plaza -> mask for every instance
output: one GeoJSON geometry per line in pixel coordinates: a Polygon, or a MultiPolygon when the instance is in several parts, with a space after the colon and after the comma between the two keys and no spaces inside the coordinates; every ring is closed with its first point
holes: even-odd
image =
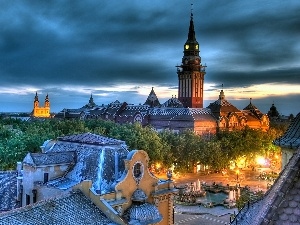
{"type": "MultiPolygon", "coordinates": [[[[273,171],[268,168],[258,168],[254,171],[251,169],[246,169],[240,170],[238,176],[235,170],[229,170],[225,173],[174,173],[172,179],[176,187],[182,187],[187,186],[199,180],[202,184],[211,185],[216,184],[234,186],[238,185],[242,187],[248,186],[252,192],[259,191],[266,192],[268,188],[272,183],[270,180],[262,179],[262,174],[272,173],[278,173],[279,170],[273,171]]],[[[226,224],[230,224],[230,219],[233,215],[238,213],[238,208],[228,208],[221,206],[217,206],[210,208],[205,207],[200,204],[191,205],[179,204],[175,204],[174,211],[175,225],[185,224],[186,225],[207,224],[211,225],[226,224]]],[[[158,175],[155,175],[161,178],[161,179],[165,179],[166,176],[162,174],[158,175]]]]}

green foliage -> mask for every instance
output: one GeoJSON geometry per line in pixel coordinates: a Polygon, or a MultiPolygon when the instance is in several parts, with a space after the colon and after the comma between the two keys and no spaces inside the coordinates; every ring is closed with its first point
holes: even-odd
{"type": "Polygon", "coordinates": [[[138,149],[145,150],[148,154],[150,158],[150,163],[160,162],[166,168],[170,168],[174,163],[176,171],[185,172],[193,172],[194,168],[198,163],[209,166],[214,170],[219,170],[227,168],[230,160],[234,160],[242,156],[246,156],[250,159],[255,153],[264,154],[280,151],[278,147],[273,145],[272,142],[276,137],[284,131],[273,126],[268,132],[264,132],[247,128],[230,132],[222,132],[208,140],[201,137],[188,130],[178,134],[172,132],[168,130],[158,133],[150,127],[143,127],[139,124],[130,124],[120,125],[110,121],[98,120],[88,120],[84,121],[76,120],[59,120],[51,119],[43,121],[23,121],[16,119],[0,119],[0,170],[14,169],[17,161],[21,161],[28,152],[40,152],[40,146],[44,141],[66,135],[89,132],[107,136],[125,141],[130,149],[138,149]]]}
{"type": "Polygon", "coordinates": [[[242,188],[241,190],[240,197],[237,199],[236,204],[237,207],[239,211],[240,210],[244,207],[248,207],[246,205],[250,203],[252,203],[256,201],[261,199],[264,195],[264,192],[262,191],[253,192],[251,191],[247,188],[242,188]]]}

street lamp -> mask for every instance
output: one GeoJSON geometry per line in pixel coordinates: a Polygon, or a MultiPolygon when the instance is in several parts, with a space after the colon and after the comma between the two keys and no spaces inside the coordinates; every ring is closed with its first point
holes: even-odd
{"type": "Polygon", "coordinates": [[[236,173],[236,179],[238,183],[239,181],[238,182],[239,179],[239,170],[237,168],[236,173]]]}

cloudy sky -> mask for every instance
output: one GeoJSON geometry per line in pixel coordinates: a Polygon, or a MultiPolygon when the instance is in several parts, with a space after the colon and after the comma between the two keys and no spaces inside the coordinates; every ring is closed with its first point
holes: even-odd
{"type": "Polygon", "coordinates": [[[203,0],[199,1],[169,0],[129,0],[125,1],[113,0],[100,1],[96,0],[43,1],[35,0],[22,0],[10,1],[0,0],[0,111],[23,111],[28,112],[32,110],[34,95],[37,90],[42,105],[47,92],[51,100],[51,112],[57,112],[65,108],[78,108],[87,103],[92,93],[96,104],[106,104],[116,100],[137,104],[144,103],[152,86],[162,103],[173,95],[177,95],[177,82],[176,65],[180,64],[183,53],[183,46],[187,38],[192,2],[196,35],[199,45],[202,63],[207,65],[205,80],[205,108],[211,102],[217,99],[222,85],[227,99],[240,109],[247,106],[251,97],[253,104],[266,114],[273,102],[281,114],[297,114],[300,110],[300,1],[258,0],[247,1],[233,0],[203,0]]]}

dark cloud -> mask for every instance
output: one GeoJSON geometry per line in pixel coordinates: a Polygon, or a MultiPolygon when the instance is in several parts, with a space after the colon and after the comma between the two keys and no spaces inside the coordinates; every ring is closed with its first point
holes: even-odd
{"type": "MultiPolygon", "coordinates": [[[[1,91],[4,87],[10,89],[28,87],[38,90],[42,93],[50,92],[54,96],[52,101],[57,103],[56,110],[76,104],[70,96],[76,97],[76,103],[85,103],[88,98],[87,93],[95,93],[97,97],[109,94],[109,98],[99,98],[99,101],[108,101],[118,97],[122,102],[126,99],[139,103],[144,101],[145,96],[139,96],[138,89],[121,94],[102,91],[103,88],[129,84],[136,86],[164,86],[176,93],[177,77],[175,66],[181,62],[183,45],[187,37],[191,4],[181,0],[155,1],[132,1],[124,3],[115,0],[109,1],[50,1],[23,0],[19,1],[0,1],[2,12],[0,16],[0,93],[13,101],[18,99],[11,99],[13,91],[1,91]],[[61,87],[71,87],[69,91],[61,87]]],[[[300,2],[296,1],[283,2],[279,1],[213,1],[207,0],[193,3],[193,12],[197,39],[200,44],[202,61],[208,65],[205,81],[213,85],[205,91],[219,90],[221,83],[226,88],[248,87],[255,84],[270,83],[300,84],[299,75],[299,50],[300,21],[299,16],[300,2]]],[[[28,90],[23,97],[31,100],[33,94],[28,95],[28,90]]]]}

